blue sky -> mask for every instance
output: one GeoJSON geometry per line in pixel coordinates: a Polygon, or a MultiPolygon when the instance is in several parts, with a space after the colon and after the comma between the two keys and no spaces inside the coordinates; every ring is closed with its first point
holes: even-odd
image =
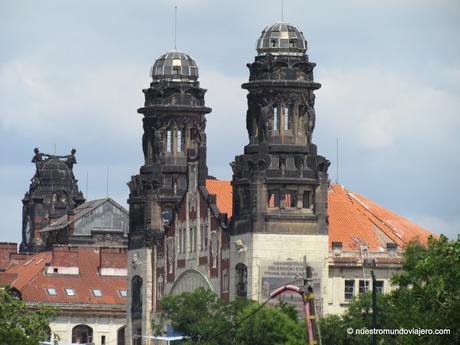
{"type": "MultiPolygon", "coordinates": [[[[0,241],[20,241],[21,223],[21,200],[35,171],[31,161],[34,146],[49,153],[67,154],[73,146],[77,149],[77,164],[74,168],[81,189],[90,200],[106,195],[106,172],[109,167],[109,195],[124,205],[128,195],[126,183],[138,170],[142,161],[141,138],[142,132],[141,117],[136,111],[143,103],[142,89],[149,85],[149,70],[156,57],[173,48],[174,4],[178,4],[177,48],[195,57],[199,67],[201,86],[208,89],[205,102],[214,110],[208,117],[208,164],[210,174],[220,178],[231,179],[230,163],[248,141],[245,128],[246,94],[239,86],[249,78],[246,63],[253,61],[256,41],[263,28],[281,18],[281,1],[244,0],[56,1],[0,1],[0,211],[0,241]]],[[[361,194],[433,231],[455,237],[460,231],[460,189],[458,184],[460,133],[460,2],[456,0],[331,0],[317,1],[285,0],[285,20],[301,27],[308,42],[310,59],[317,63],[315,78],[323,86],[316,94],[317,124],[314,137],[320,152],[331,160],[330,177],[336,179],[336,138],[339,137],[339,182],[349,189],[361,194]]]]}

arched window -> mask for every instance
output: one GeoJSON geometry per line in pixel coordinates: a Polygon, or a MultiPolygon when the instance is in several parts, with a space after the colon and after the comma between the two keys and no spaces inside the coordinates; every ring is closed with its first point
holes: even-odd
{"type": "Polygon", "coordinates": [[[125,332],[126,326],[122,326],[124,327],[119,328],[117,332],[117,345],[125,345],[125,332]]]}
{"type": "Polygon", "coordinates": [[[247,267],[246,265],[242,263],[238,263],[235,268],[236,270],[236,294],[238,297],[247,298],[247,267]]]}
{"type": "Polygon", "coordinates": [[[132,319],[140,319],[142,316],[142,286],[143,282],[142,278],[137,275],[135,275],[132,279],[131,287],[132,291],[132,292],[131,315],[132,319]]]}
{"type": "Polygon", "coordinates": [[[86,325],[76,325],[72,330],[72,343],[79,344],[81,344],[92,343],[93,339],[93,332],[92,328],[86,325]]]}

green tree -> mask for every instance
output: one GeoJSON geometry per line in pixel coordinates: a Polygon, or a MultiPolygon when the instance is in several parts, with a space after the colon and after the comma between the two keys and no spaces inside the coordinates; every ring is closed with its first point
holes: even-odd
{"type": "Polygon", "coordinates": [[[10,345],[14,344],[29,345],[38,345],[40,341],[49,338],[51,334],[49,326],[49,321],[56,311],[52,309],[40,306],[33,310],[28,309],[24,302],[15,297],[8,288],[0,289],[0,345],[10,345]]]}
{"type": "Polygon", "coordinates": [[[295,319],[295,312],[291,307],[283,305],[277,308],[263,307],[256,302],[243,299],[238,299],[230,303],[225,303],[211,291],[200,288],[191,293],[187,292],[174,296],[168,296],[162,299],[161,304],[162,314],[162,322],[155,328],[160,329],[167,320],[171,323],[175,330],[187,336],[186,344],[215,345],[247,345],[251,344],[266,345],[303,345],[305,341],[305,328],[302,322],[295,319]]]}

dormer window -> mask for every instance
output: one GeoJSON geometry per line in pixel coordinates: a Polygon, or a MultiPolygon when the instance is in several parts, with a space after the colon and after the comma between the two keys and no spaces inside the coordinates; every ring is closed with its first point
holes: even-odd
{"type": "Polygon", "coordinates": [[[49,296],[55,296],[57,295],[57,291],[56,288],[46,288],[47,292],[49,296]]]}
{"type": "Polygon", "coordinates": [[[75,296],[76,294],[75,289],[73,288],[65,288],[65,292],[67,296],[75,296]]]}
{"type": "Polygon", "coordinates": [[[92,289],[92,292],[95,297],[101,297],[102,295],[102,291],[99,289],[92,289]]]}

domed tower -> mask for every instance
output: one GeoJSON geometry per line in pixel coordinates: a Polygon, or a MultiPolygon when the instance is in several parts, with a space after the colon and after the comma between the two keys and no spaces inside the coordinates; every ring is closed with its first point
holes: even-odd
{"type": "Polygon", "coordinates": [[[205,106],[204,95],[206,90],[201,88],[198,79],[198,70],[196,62],[187,54],[174,50],[162,55],[156,60],[151,70],[152,81],[149,88],[143,90],[145,97],[145,105],[137,111],[143,115],[143,127],[142,146],[144,157],[144,163],[138,175],[133,176],[128,184],[130,191],[128,202],[129,206],[130,225],[128,250],[130,263],[128,277],[130,281],[130,290],[128,318],[128,334],[144,334],[151,332],[151,321],[152,313],[155,309],[151,286],[156,284],[152,271],[156,265],[156,251],[165,238],[165,231],[171,227],[179,206],[187,191],[194,190],[204,186],[207,175],[206,155],[205,115],[212,110],[205,106]]]}
{"type": "MultiPolygon", "coordinates": [[[[291,24],[280,22],[266,27],[257,42],[257,55],[254,62],[247,65],[250,72],[249,82],[243,84],[242,88],[248,90],[248,106],[246,121],[249,142],[244,149],[244,154],[237,156],[232,164],[233,172],[233,200],[232,243],[238,243],[248,249],[242,252],[235,249],[232,258],[235,267],[232,296],[257,296],[262,289],[263,267],[274,267],[271,261],[282,262],[286,260],[302,262],[305,255],[311,267],[315,261],[322,267],[322,256],[327,256],[327,198],[329,161],[317,154],[317,148],[312,140],[315,123],[315,91],[321,86],[313,80],[314,63],[310,62],[307,53],[307,43],[301,30],[291,24]]],[[[315,274],[321,277],[322,273],[318,267],[315,274]]]]}
{"type": "Polygon", "coordinates": [[[28,191],[23,198],[23,238],[20,247],[20,252],[33,252],[41,249],[46,245],[40,235],[40,230],[48,225],[58,218],[66,214],[86,201],[78,188],[77,181],[74,176],[73,171],[73,166],[76,162],[74,148],[68,156],[59,156],[40,153],[38,148],[35,148],[35,154],[32,160],[36,165],[36,171],[33,177],[28,191]]]}

